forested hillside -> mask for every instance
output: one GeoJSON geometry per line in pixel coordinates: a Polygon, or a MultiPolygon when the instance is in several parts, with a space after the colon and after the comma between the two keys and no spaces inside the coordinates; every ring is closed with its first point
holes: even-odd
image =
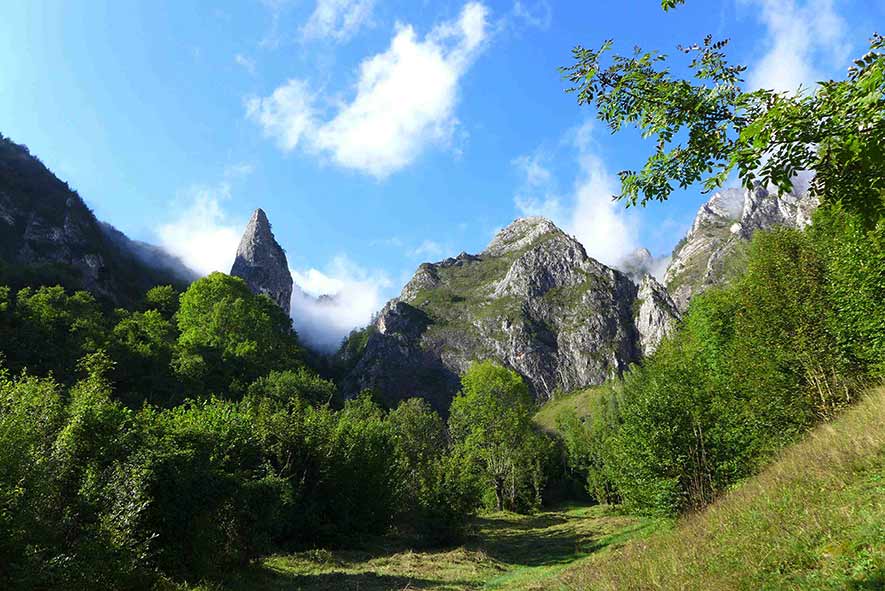
{"type": "Polygon", "coordinates": [[[679,290],[679,311],[665,288],[649,276],[634,278],[590,258],[581,243],[541,217],[522,218],[500,231],[485,251],[424,265],[368,329],[354,332],[334,360],[306,352],[288,314],[293,289],[287,259],[261,209],[254,212],[234,265],[244,279],[216,272],[187,284],[143,267],[123,238],[104,232],[82,200],[24,149],[0,137],[0,142],[0,320],[0,589],[447,589],[757,589],[876,589],[885,582],[882,500],[885,350],[885,39],[876,35],[844,79],[826,81],[805,94],[743,89],[743,68],[727,61],[726,42],[707,39],[669,58],[655,51],[613,55],[614,41],[593,50],[578,46],[564,73],[578,99],[614,132],[635,126],[654,150],[640,169],[621,172],[621,202],[636,205],[669,199],[676,186],[716,190],[736,173],[744,189],[724,189],[705,204],[686,240],[675,248],[670,287],[679,290]]]}

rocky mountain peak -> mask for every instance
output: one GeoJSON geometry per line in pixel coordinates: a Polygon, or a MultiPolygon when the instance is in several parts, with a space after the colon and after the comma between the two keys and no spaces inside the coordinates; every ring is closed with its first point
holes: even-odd
{"type": "Polygon", "coordinates": [[[500,231],[485,250],[475,255],[464,253],[440,262],[421,264],[399,296],[384,307],[343,385],[345,392],[352,395],[368,387],[382,394],[391,405],[406,397],[422,396],[443,413],[458,388],[458,378],[474,360],[494,359],[521,373],[538,399],[547,399],[557,391],[569,391],[606,381],[640,359],[643,347],[653,348],[675,322],[665,291],[658,284],[637,307],[637,286],[624,274],[588,257],[582,245],[543,217],[521,218],[500,231]],[[637,308],[646,320],[641,332],[638,327],[637,308]]]}
{"type": "Polygon", "coordinates": [[[57,177],[25,146],[17,144],[0,134],[0,263],[32,270],[35,284],[61,284],[70,289],[85,289],[104,300],[120,306],[135,305],[153,285],[170,283],[183,288],[192,278],[192,273],[178,260],[156,247],[130,240],[120,232],[97,220],[84,201],[68,184],[57,177]]]}
{"type": "Polygon", "coordinates": [[[640,345],[643,356],[651,355],[657,349],[664,337],[674,330],[680,316],[678,309],[665,288],[651,275],[645,274],[639,283],[638,289],[635,321],[640,337],[640,345]]]}
{"type": "Polygon", "coordinates": [[[780,194],[776,188],[758,185],[752,189],[731,188],[718,191],[699,209],[690,231],[673,251],[672,259],[665,276],[665,284],[678,308],[682,311],[686,309],[691,298],[711,286],[721,283],[729,278],[729,263],[757,230],[783,226],[802,229],[810,223],[812,214],[819,201],[808,192],[809,176],[805,173],[794,179],[794,191],[780,194]]]}
{"type": "Polygon", "coordinates": [[[264,211],[259,208],[254,211],[246,227],[237,250],[236,257],[230,274],[242,278],[255,294],[266,294],[273,300],[289,315],[293,284],[285,253],[274,237],[270,223],[264,211]]]}
{"type": "Polygon", "coordinates": [[[530,244],[542,235],[549,234],[564,234],[551,220],[538,216],[532,216],[517,219],[505,228],[499,230],[491,242],[481,254],[493,256],[499,256],[509,252],[517,251],[530,244]]]}

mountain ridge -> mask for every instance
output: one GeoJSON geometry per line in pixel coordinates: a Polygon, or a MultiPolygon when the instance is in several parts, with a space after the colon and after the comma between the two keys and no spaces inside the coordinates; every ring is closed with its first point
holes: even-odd
{"type": "Polygon", "coordinates": [[[0,133],[0,261],[21,271],[28,270],[36,282],[42,284],[61,283],[72,289],[84,289],[115,305],[132,305],[140,300],[149,288],[162,283],[184,287],[190,279],[183,264],[165,251],[161,264],[150,264],[145,260],[148,250],[158,248],[131,240],[110,225],[99,221],[77,192],[54,174],[23,145],[17,144],[0,133]]]}
{"type": "Polygon", "coordinates": [[[673,308],[658,308],[665,299],[651,297],[651,283],[645,301],[639,302],[639,287],[625,274],[590,258],[581,244],[543,217],[519,218],[499,232],[485,249],[476,255],[465,253],[434,263],[423,263],[398,295],[384,307],[373,325],[362,352],[342,384],[348,395],[367,388],[377,390],[391,402],[418,394],[443,412],[458,387],[457,377],[476,359],[496,359],[523,374],[536,398],[546,400],[559,391],[568,391],[604,382],[641,359],[643,349],[651,350],[676,323],[673,308]],[[644,303],[647,322],[639,324],[637,316],[644,303]]]}

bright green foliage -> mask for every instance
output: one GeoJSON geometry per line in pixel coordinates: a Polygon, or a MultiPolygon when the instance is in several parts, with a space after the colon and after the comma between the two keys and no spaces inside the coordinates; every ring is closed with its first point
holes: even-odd
{"type": "Polygon", "coordinates": [[[826,266],[828,300],[833,303],[832,330],[844,355],[854,366],[874,368],[872,373],[879,378],[885,376],[885,218],[871,228],[867,228],[859,216],[849,214],[840,208],[826,208],[817,213],[814,224],[808,231],[826,266]]]}
{"type": "Polygon", "coordinates": [[[13,340],[4,346],[10,368],[17,369],[26,367],[32,372],[41,374],[53,372],[60,378],[71,381],[74,376],[76,363],[82,355],[93,352],[103,345],[106,337],[106,323],[99,305],[89,293],[82,291],[69,295],[60,286],[35,289],[25,288],[18,292],[14,306],[15,331],[13,340]]]}
{"type": "Polygon", "coordinates": [[[559,424],[572,468],[586,474],[589,492],[602,502],[620,500],[638,510],[664,515],[702,507],[736,482],[753,473],[778,450],[820,420],[829,420],[851,400],[866,377],[879,375],[885,356],[881,343],[885,310],[881,226],[868,230],[859,215],[826,205],[817,212],[813,228],[805,232],[787,229],[756,233],[749,248],[747,272],[729,286],[710,290],[694,298],[679,331],[663,343],[656,353],[626,374],[622,383],[595,397],[586,421],[565,414],[559,424]]]}
{"type": "Polygon", "coordinates": [[[272,371],[266,376],[260,378],[251,384],[247,391],[249,396],[256,398],[269,398],[279,403],[285,404],[295,399],[315,405],[322,404],[329,404],[336,395],[335,385],[304,368],[300,368],[296,370],[272,371]]]}
{"type": "Polygon", "coordinates": [[[532,422],[533,402],[527,386],[517,373],[490,361],[473,363],[462,378],[462,392],[453,400],[450,411],[449,427],[459,453],[476,465],[494,496],[494,503],[498,510],[505,508],[512,510],[530,508],[539,505],[546,474],[546,465],[552,453],[552,443],[535,429],[532,422]]]}
{"type": "Polygon", "coordinates": [[[267,297],[254,295],[241,279],[218,273],[214,273],[193,283],[181,297],[177,317],[180,355],[176,366],[182,376],[198,387],[219,391],[232,387],[235,391],[244,389],[246,385],[272,369],[279,369],[296,365],[299,354],[291,321],[277,305],[267,297]]]}
{"type": "Polygon", "coordinates": [[[569,567],[562,575],[543,582],[536,589],[563,590],[591,589],[597,591],[678,589],[684,591],[788,590],[806,591],[879,590],[885,588],[885,457],[885,388],[867,393],[856,405],[779,453],[775,460],[758,474],[737,485],[706,509],[677,521],[676,527],[664,529],[643,540],[629,543],[611,553],[602,553],[569,567]]]}
{"type": "Polygon", "coordinates": [[[413,525],[420,536],[432,542],[451,542],[461,537],[468,521],[479,505],[478,483],[471,471],[462,468],[462,462],[452,451],[444,422],[425,400],[414,398],[402,402],[389,416],[395,444],[397,467],[402,488],[400,492],[400,514],[396,522],[413,525]]]}
{"type": "Polygon", "coordinates": [[[231,564],[240,564],[269,549],[271,540],[279,527],[279,518],[289,497],[286,483],[265,471],[260,443],[247,414],[240,412],[235,404],[216,400],[185,405],[161,413],[147,408],[137,417],[143,434],[143,446],[133,458],[135,473],[141,477],[134,483],[140,486],[151,501],[146,513],[144,528],[157,533],[157,563],[165,572],[182,576],[211,574],[215,569],[231,564]]]}
{"type": "Polygon", "coordinates": [[[98,368],[107,367],[108,359],[99,352],[87,365],[93,372],[69,392],[69,404],[62,403],[62,389],[52,380],[24,376],[16,380],[0,379],[0,529],[4,530],[0,538],[0,561],[10,569],[0,574],[4,587],[81,589],[122,587],[143,588],[147,583],[140,578],[151,534],[136,527],[144,507],[143,499],[118,477],[134,444],[130,411],[110,399],[108,385],[98,368]]]}
{"type": "Polygon", "coordinates": [[[108,352],[117,363],[112,378],[121,397],[132,406],[140,406],[143,401],[166,406],[181,402],[181,393],[171,368],[175,353],[177,332],[173,323],[157,310],[152,309],[142,312],[116,311],[119,319],[110,334],[108,352]]]}
{"type": "Polygon", "coordinates": [[[146,293],[144,307],[150,310],[156,310],[162,314],[166,319],[171,319],[177,311],[179,307],[179,295],[173,286],[170,285],[154,286],[146,293]]]}
{"type": "Polygon", "coordinates": [[[664,10],[668,10],[672,9],[685,2],[685,0],[661,0],[662,7],[664,10]]]}
{"type": "Polygon", "coordinates": [[[589,406],[586,410],[586,417],[581,417],[571,408],[557,416],[557,430],[563,442],[567,466],[573,474],[583,475],[587,492],[600,503],[618,503],[621,499],[614,484],[615,476],[612,472],[613,466],[607,461],[615,444],[614,438],[620,426],[620,400],[622,389],[618,383],[611,383],[599,389],[594,397],[589,400],[589,406]]]}
{"type": "MultiPolygon", "coordinates": [[[[707,191],[722,185],[735,169],[746,187],[752,188],[757,181],[789,191],[796,171],[816,170],[811,190],[826,203],[841,203],[849,210],[859,214],[871,225],[885,212],[885,52],[885,38],[875,35],[868,54],[855,61],[845,80],[821,82],[814,92],[778,93],[770,90],[744,91],[741,77],[746,68],[729,64],[723,51],[727,41],[714,42],[709,35],[702,44],[679,49],[689,57],[694,81],[672,75],[664,54],[636,49],[632,55],[606,57],[614,44],[607,40],[597,51],[578,46],[573,51],[575,63],[562,70],[581,104],[595,104],[598,118],[616,132],[627,126],[636,126],[644,137],[653,137],[657,146],[641,170],[621,171],[622,198],[631,204],[668,199],[674,183],[683,189],[699,181],[707,191]]],[[[664,0],[665,9],[675,4],[664,0]]]]}

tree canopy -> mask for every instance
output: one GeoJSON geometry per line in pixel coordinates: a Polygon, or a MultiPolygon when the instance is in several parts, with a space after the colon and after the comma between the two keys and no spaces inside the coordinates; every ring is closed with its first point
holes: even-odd
{"type": "MultiPolygon", "coordinates": [[[[874,33],[868,53],[854,61],[844,80],[820,81],[816,87],[788,92],[744,89],[745,66],[731,64],[724,51],[728,42],[707,36],[702,43],[677,48],[689,61],[690,78],[683,78],[672,71],[673,60],[664,53],[637,48],[629,55],[611,54],[614,43],[608,39],[596,50],[579,45],[572,50],[574,63],[561,69],[581,105],[594,105],[598,117],[613,133],[632,126],[654,141],[656,147],[641,169],[620,171],[621,198],[631,205],[667,200],[676,186],[685,188],[700,182],[706,191],[718,188],[736,171],[745,187],[774,184],[782,191],[791,191],[795,175],[801,171],[815,171],[810,190],[824,202],[841,203],[850,211],[861,214],[870,225],[885,213],[885,53],[885,38],[874,33]]],[[[679,1],[664,0],[663,8],[673,8],[679,1]]]]}

